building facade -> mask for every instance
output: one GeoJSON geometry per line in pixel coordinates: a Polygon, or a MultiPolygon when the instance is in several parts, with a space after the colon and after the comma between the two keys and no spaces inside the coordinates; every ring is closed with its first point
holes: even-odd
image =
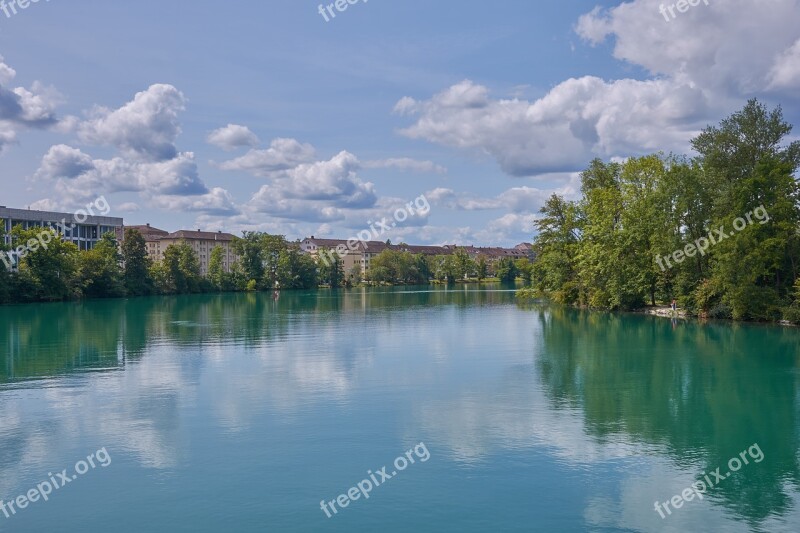
{"type": "Polygon", "coordinates": [[[161,261],[168,246],[185,242],[191,246],[198,258],[202,275],[207,275],[212,252],[214,248],[219,247],[223,249],[223,268],[225,272],[230,272],[233,266],[239,259],[235,253],[232,244],[236,237],[230,233],[180,230],[172,233],[151,226],[147,224],[139,226],[129,226],[124,229],[132,228],[140,232],[145,240],[148,256],[154,261],[161,261]]]}
{"type": "Polygon", "coordinates": [[[75,243],[80,250],[91,250],[105,233],[112,233],[116,235],[119,229],[123,227],[123,219],[115,217],[82,215],[75,214],[10,208],[0,205],[0,225],[5,231],[5,245],[11,245],[10,230],[20,224],[24,229],[45,228],[53,229],[63,236],[64,241],[75,243]]]}

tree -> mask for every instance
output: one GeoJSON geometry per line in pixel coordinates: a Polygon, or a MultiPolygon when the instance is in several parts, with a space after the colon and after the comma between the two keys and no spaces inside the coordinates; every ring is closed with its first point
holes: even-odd
{"type": "Polygon", "coordinates": [[[277,279],[281,288],[286,289],[311,289],[317,287],[317,266],[313,259],[309,256],[300,252],[294,245],[280,252],[277,263],[277,279]]]}
{"type": "Polygon", "coordinates": [[[454,262],[456,269],[456,274],[459,279],[466,279],[472,275],[475,271],[476,267],[475,263],[464,248],[457,248],[453,254],[454,262]]]}
{"type": "Polygon", "coordinates": [[[488,265],[485,256],[481,255],[478,260],[477,265],[477,275],[479,282],[488,277],[488,265]]]}
{"type": "Polygon", "coordinates": [[[319,274],[319,281],[324,284],[328,285],[332,288],[339,288],[345,281],[344,265],[342,260],[338,254],[331,250],[321,250],[319,254],[324,254],[327,259],[326,261],[321,261],[318,268],[319,274]]]}
{"type": "Polygon", "coordinates": [[[5,243],[5,220],[0,219],[0,254],[2,254],[4,261],[0,261],[0,304],[10,303],[12,300],[12,281],[11,264],[10,259],[6,253],[8,248],[5,243]]]}
{"type": "Polygon", "coordinates": [[[189,243],[183,241],[177,244],[169,245],[164,252],[163,259],[154,271],[155,276],[158,280],[160,291],[167,294],[182,294],[199,292],[202,286],[199,259],[189,243]]]}
{"type": "Polygon", "coordinates": [[[516,280],[518,273],[514,260],[508,257],[505,257],[500,259],[497,266],[497,275],[502,283],[511,283],[516,280]]]}
{"type": "Polygon", "coordinates": [[[534,268],[534,274],[538,282],[538,288],[542,293],[551,297],[557,302],[570,304],[583,303],[584,293],[578,274],[578,258],[582,233],[583,216],[577,204],[554,194],[545,203],[541,210],[542,217],[534,223],[538,233],[534,241],[534,248],[537,258],[534,268]]]}
{"type": "Polygon", "coordinates": [[[233,289],[234,285],[232,277],[229,273],[225,271],[223,262],[225,253],[223,246],[215,246],[212,250],[210,255],[209,262],[208,279],[214,289],[218,291],[229,291],[233,289]]]}
{"type": "Polygon", "coordinates": [[[439,255],[434,257],[432,264],[432,268],[434,276],[437,280],[453,284],[456,282],[458,276],[457,272],[458,270],[455,259],[452,255],[439,255]]]}
{"type": "Polygon", "coordinates": [[[784,121],[781,107],[770,110],[756,100],[750,100],[742,110],[723,120],[718,127],[708,127],[691,144],[700,154],[699,160],[713,195],[711,228],[722,226],[731,228],[734,220],[761,207],[769,213],[769,224],[749,224],[733,238],[723,240],[714,248],[709,286],[716,290],[719,303],[734,318],[773,319],[779,316],[780,302],[786,302],[790,297],[797,274],[800,246],[797,229],[800,224],[800,192],[794,176],[800,166],[800,140],[784,144],[791,133],[792,126],[784,121]]]}
{"type": "Polygon", "coordinates": [[[515,265],[520,277],[521,277],[526,284],[530,284],[532,280],[533,266],[528,258],[520,258],[515,261],[515,265]]]}
{"type": "Polygon", "coordinates": [[[691,142],[699,155],[696,159],[658,154],[628,159],[624,164],[593,161],[581,175],[581,200],[571,203],[555,195],[543,207],[533,248],[537,258],[532,269],[539,291],[560,302],[614,309],[627,309],[677,298],[686,309],[717,318],[775,320],[782,317],[798,318],[795,291],[800,263],[800,187],[795,177],[800,166],[800,141],[790,141],[791,125],[784,121],[780,107],[771,110],[753,99],[741,110],[714,126],[709,126],[691,142]]]}
{"type": "Polygon", "coordinates": [[[124,296],[126,292],[123,271],[120,265],[122,259],[116,239],[112,233],[107,233],[102,236],[100,241],[96,243],[93,249],[80,254],[78,279],[84,295],[91,298],[111,298],[124,296]]]}
{"type": "Polygon", "coordinates": [[[146,243],[144,238],[140,232],[132,228],[126,228],[121,249],[121,253],[123,264],[123,282],[128,296],[140,296],[150,294],[153,289],[153,281],[150,275],[151,261],[147,253],[146,243]]]}
{"type": "Polygon", "coordinates": [[[56,301],[79,297],[80,293],[77,276],[78,262],[78,247],[73,243],[65,242],[60,234],[53,229],[41,228],[33,228],[25,230],[20,226],[15,226],[12,230],[12,247],[26,249],[25,255],[19,261],[19,276],[22,282],[28,286],[34,300],[56,301]]]}
{"type": "Polygon", "coordinates": [[[265,271],[261,234],[254,232],[244,232],[242,237],[233,241],[232,246],[239,258],[238,267],[248,283],[253,279],[257,284],[263,281],[265,271]]]}
{"type": "Polygon", "coordinates": [[[348,282],[349,284],[360,283],[362,279],[362,267],[356,264],[352,266],[349,273],[348,282]]]}

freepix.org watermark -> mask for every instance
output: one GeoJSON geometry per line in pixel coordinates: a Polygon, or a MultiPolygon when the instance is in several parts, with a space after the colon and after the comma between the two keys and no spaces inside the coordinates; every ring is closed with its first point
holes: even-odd
{"type": "Polygon", "coordinates": [[[420,443],[407,451],[393,462],[393,469],[391,473],[386,472],[389,467],[385,466],[374,473],[371,469],[367,471],[368,478],[364,479],[333,500],[327,502],[323,499],[320,504],[321,509],[329,519],[343,509],[348,507],[350,503],[356,501],[362,497],[368,500],[371,491],[415,463],[415,456],[423,463],[430,459],[430,454],[424,442],[420,443]]]}
{"type": "Polygon", "coordinates": [[[770,222],[770,217],[763,205],[750,212],[746,213],[743,219],[741,216],[733,221],[733,225],[735,232],[726,233],[724,226],[722,226],[708,234],[708,237],[702,237],[698,239],[693,243],[686,245],[684,249],[675,251],[671,254],[664,256],[656,256],[655,260],[662,272],[673,267],[670,258],[674,261],[676,265],[680,264],[688,258],[695,257],[698,253],[704,257],[711,245],[715,245],[722,241],[735,235],[735,233],[743,231],[748,225],[752,225],[754,217],[762,225],[770,222]]]}
{"type": "Polygon", "coordinates": [[[74,474],[70,474],[66,468],[55,475],[51,472],[47,474],[49,479],[40,483],[25,494],[19,496],[7,502],[0,500],[0,510],[8,520],[19,511],[26,509],[29,505],[40,500],[48,501],[53,491],[60,489],[98,466],[105,468],[111,464],[111,458],[105,447],[91,454],[84,460],[78,461],[74,467],[74,474]]]}
{"type": "MultiPolygon", "coordinates": [[[[0,0],[0,10],[5,14],[7,18],[11,18],[12,15],[16,15],[18,13],[18,9],[23,10],[27,9],[30,5],[38,3],[43,0],[0,0]]],[[[49,2],[51,0],[44,0],[45,2],[49,2]]]]}
{"type": "Polygon", "coordinates": [[[361,248],[368,250],[368,240],[382,240],[381,237],[407,220],[411,216],[418,215],[425,216],[431,211],[431,206],[424,194],[400,208],[396,209],[392,216],[394,220],[390,222],[387,217],[383,217],[379,222],[368,221],[369,227],[348,240],[346,245],[340,244],[333,250],[321,250],[319,254],[320,259],[326,266],[330,266],[334,261],[334,254],[338,255],[340,259],[345,257],[348,252],[355,252],[361,248]]]}
{"type": "Polygon", "coordinates": [[[677,17],[676,10],[680,13],[686,13],[689,9],[689,7],[697,7],[701,2],[708,6],[709,4],[709,0],[678,0],[677,2],[670,5],[661,4],[659,7],[659,11],[665,18],[667,22],[669,22],[677,17]]]}
{"type": "Polygon", "coordinates": [[[701,500],[708,491],[716,486],[722,481],[726,479],[746,465],[750,464],[748,457],[756,463],[760,463],[764,458],[764,454],[759,445],[755,443],[746,450],[741,452],[738,457],[734,457],[729,460],[727,465],[729,470],[724,474],[720,473],[721,467],[716,468],[716,470],[707,474],[703,474],[703,480],[697,481],[677,495],[663,502],[656,501],[654,505],[654,510],[664,519],[672,514],[673,509],[678,510],[685,504],[683,503],[692,501],[696,497],[701,500]]]}
{"type": "Polygon", "coordinates": [[[336,0],[336,1],[327,5],[320,4],[318,8],[318,12],[324,19],[326,23],[333,19],[336,19],[337,13],[342,13],[347,10],[350,5],[354,5],[360,2],[366,3],[370,0],[336,0]]]}
{"type": "MultiPolygon", "coordinates": [[[[55,227],[45,227],[37,234],[36,238],[32,238],[17,247],[11,251],[0,253],[0,260],[10,272],[20,260],[28,254],[36,251],[40,248],[47,250],[50,243],[57,237],[66,235],[67,231],[75,228],[74,223],[67,224],[66,219],[62,218],[61,222],[55,224],[55,227]]],[[[74,220],[80,223],[85,222],[89,216],[95,216],[94,208],[98,209],[98,216],[104,216],[110,212],[111,208],[104,196],[100,196],[94,201],[87,204],[86,208],[77,210],[74,214],[74,220]]]]}

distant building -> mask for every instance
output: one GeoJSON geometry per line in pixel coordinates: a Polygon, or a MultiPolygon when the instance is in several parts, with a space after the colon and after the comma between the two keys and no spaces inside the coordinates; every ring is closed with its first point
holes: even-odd
{"type": "Polygon", "coordinates": [[[519,245],[514,248],[488,247],[483,247],[467,246],[463,248],[473,260],[477,260],[481,257],[485,258],[488,263],[493,263],[504,258],[510,258],[515,260],[529,257],[529,251],[519,245]]]}
{"type": "Polygon", "coordinates": [[[461,247],[456,245],[434,246],[410,245],[404,243],[392,245],[379,241],[358,241],[351,250],[346,240],[336,239],[320,239],[312,236],[301,241],[301,250],[319,260],[327,253],[334,253],[338,246],[344,252],[339,255],[343,263],[345,273],[349,274],[355,266],[360,266],[362,276],[366,276],[369,270],[372,259],[387,249],[404,252],[408,252],[415,255],[436,256],[453,254],[457,249],[462,248],[475,260],[482,256],[491,264],[505,257],[514,259],[531,258],[532,245],[525,243],[521,244],[514,248],[480,248],[472,246],[461,247]]]}
{"type": "Polygon", "coordinates": [[[221,247],[223,251],[223,268],[225,272],[230,272],[232,267],[239,259],[235,253],[232,244],[236,237],[230,233],[212,232],[180,230],[172,233],[147,225],[128,226],[124,229],[132,228],[140,232],[145,239],[148,255],[154,261],[161,261],[168,246],[185,242],[191,246],[199,259],[201,274],[207,275],[212,251],[216,247],[221,247]]]}
{"type": "Polygon", "coordinates": [[[84,215],[78,215],[71,213],[65,213],[9,208],[0,205],[0,224],[5,230],[5,245],[11,245],[10,230],[20,224],[24,229],[41,228],[52,228],[62,234],[65,241],[75,243],[80,250],[91,250],[106,232],[117,234],[118,230],[123,227],[123,219],[115,217],[84,215]]]}

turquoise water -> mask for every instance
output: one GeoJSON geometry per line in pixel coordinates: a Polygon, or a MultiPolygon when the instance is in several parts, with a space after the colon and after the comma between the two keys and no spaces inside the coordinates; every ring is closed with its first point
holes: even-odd
{"type": "Polygon", "coordinates": [[[798,330],[723,323],[674,322],[652,317],[591,313],[541,305],[517,306],[512,292],[492,288],[460,287],[453,289],[380,289],[314,293],[244,294],[109,301],[0,308],[0,498],[6,502],[24,494],[93,453],[95,466],[50,495],[0,518],[0,531],[21,532],[429,531],[800,531],[798,330]],[[744,451],[748,463],[709,490],[661,518],[654,508],[690,486],[744,451]],[[328,518],[319,502],[330,502],[384,467],[397,474],[328,518]],[[394,459],[405,454],[415,462],[397,472],[394,459]],[[746,453],[755,443],[763,455],[746,453]]]}

